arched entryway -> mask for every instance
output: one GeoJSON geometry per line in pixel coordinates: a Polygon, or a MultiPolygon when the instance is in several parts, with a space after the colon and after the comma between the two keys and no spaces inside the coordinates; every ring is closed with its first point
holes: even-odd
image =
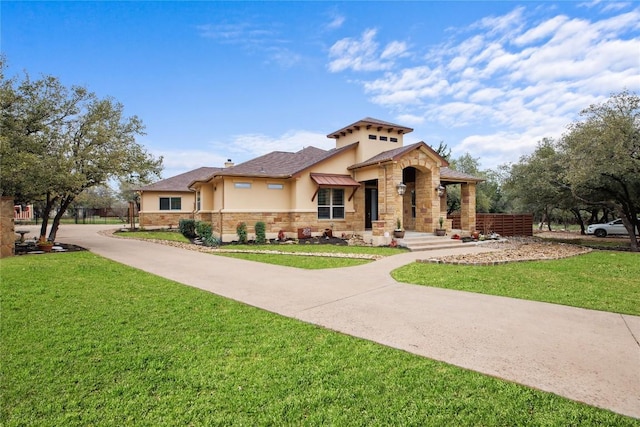
{"type": "Polygon", "coordinates": [[[428,232],[433,231],[433,225],[434,219],[439,215],[440,207],[439,201],[435,200],[431,190],[433,179],[431,170],[419,165],[403,167],[402,172],[402,179],[406,187],[405,193],[402,197],[402,220],[404,229],[410,231],[428,232]]]}

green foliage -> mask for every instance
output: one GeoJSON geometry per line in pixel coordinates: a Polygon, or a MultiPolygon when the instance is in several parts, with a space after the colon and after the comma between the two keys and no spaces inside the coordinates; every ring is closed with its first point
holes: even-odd
{"type": "Polygon", "coordinates": [[[134,140],[144,133],[144,126],[138,117],[125,117],[123,105],[110,98],[101,99],[85,88],[76,86],[66,87],[56,77],[46,76],[34,81],[26,74],[20,83],[15,79],[6,79],[4,75],[4,61],[2,61],[2,79],[0,90],[2,112],[0,119],[0,193],[14,196],[18,202],[44,201],[41,234],[46,232],[50,215],[56,212],[49,236],[49,240],[54,240],[62,216],[78,195],[89,188],[108,183],[112,179],[134,175],[144,178],[159,175],[162,165],[162,159],[156,159],[134,140]]]}
{"type": "Polygon", "coordinates": [[[4,426],[165,425],[412,425],[429,426],[456,425],[518,425],[527,426],[579,425],[636,426],[635,420],[546,393],[291,319],[133,269],[89,253],[70,253],[51,256],[5,258],[1,260],[2,332],[0,351],[0,418],[4,426]]]}
{"type": "Polygon", "coordinates": [[[181,234],[190,239],[196,237],[196,224],[195,220],[191,219],[181,219],[178,226],[181,234]]]}
{"type": "Polygon", "coordinates": [[[255,224],[256,242],[258,244],[264,244],[266,241],[266,225],[264,222],[260,221],[255,224]]]}
{"type": "Polygon", "coordinates": [[[247,242],[247,227],[245,222],[241,222],[237,224],[236,229],[236,233],[238,237],[238,242],[241,244],[246,244],[247,242]]]}
{"type": "Polygon", "coordinates": [[[203,221],[197,221],[195,225],[196,230],[196,234],[202,239],[206,239],[208,237],[212,236],[212,226],[210,223],[203,221]]]}
{"type": "MultiPolygon", "coordinates": [[[[567,134],[563,135],[562,146],[566,154],[567,180],[571,185],[573,193],[579,198],[589,203],[607,207],[615,211],[623,219],[628,230],[633,230],[635,225],[640,227],[640,223],[637,219],[640,215],[640,96],[634,93],[623,91],[601,104],[593,105],[581,112],[583,120],[572,123],[567,134]]],[[[630,238],[632,250],[639,250],[632,232],[630,238]]]]}
{"type": "Polygon", "coordinates": [[[216,247],[220,246],[221,242],[220,239],[217,238],[211,234],[209,234],[209,235],[202,239],[203,245],[210,247],[216,247]]]}

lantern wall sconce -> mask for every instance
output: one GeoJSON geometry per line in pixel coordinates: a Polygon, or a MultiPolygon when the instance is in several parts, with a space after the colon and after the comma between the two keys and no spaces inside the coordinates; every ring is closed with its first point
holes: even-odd
{"type": "Polygon", "coordinates": [[[444,196],[446,190],[444,186],[440,184],[435,188],[435,190],[440,198],[441,197],[444,196]]]}
{"type": "Polygon", "coordinates": [[[398,194],[399,195],[401,196],[405,194],[407,186],[402,182],[400,182],[396,187],[398,194]]]}

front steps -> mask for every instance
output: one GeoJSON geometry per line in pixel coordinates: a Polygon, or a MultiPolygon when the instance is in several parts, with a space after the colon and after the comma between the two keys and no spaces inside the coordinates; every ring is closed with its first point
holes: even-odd
{"type": "Polygon", "coordinates": [[[464,244],[460,239],[452,239],[451,237],[454,233],[450,232],[445,236],[436,236],[432,233],[405,232],[405,237],[401,239],[397,239],[398,246],[405,247],[412,251],[426,251],[440,249],[460,247],[460,245],[464,244]]]}

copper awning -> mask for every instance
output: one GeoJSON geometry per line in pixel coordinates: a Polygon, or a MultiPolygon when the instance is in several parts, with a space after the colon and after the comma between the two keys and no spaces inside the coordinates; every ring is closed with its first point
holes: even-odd
{"type": "Polygon", "coordinates": [[[353,179],[351,176],[347,175],[329,174],[311,173],[310,175],[312,179],[318,186],[318,188],[312,197],[312,201],[314,200],[321,186],[338,187],[353,187],[353,191],[348,199],[350,201],[357,190],[361,184],[353,179]]]}

